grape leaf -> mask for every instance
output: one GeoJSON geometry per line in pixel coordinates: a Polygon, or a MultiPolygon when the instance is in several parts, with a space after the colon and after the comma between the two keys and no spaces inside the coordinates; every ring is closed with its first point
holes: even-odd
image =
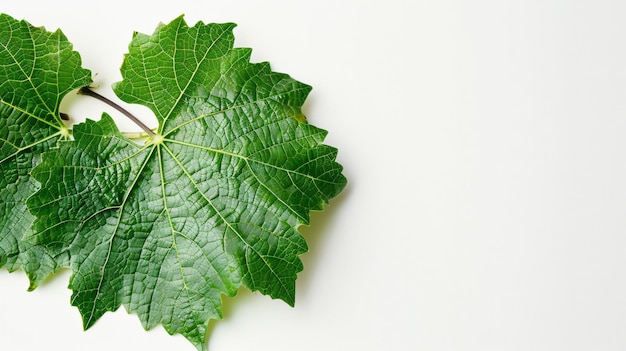
{"type": "Polygon", "coordinates": [[[335,161],[337,150],[322,143],[327,132],[308,124],[300,109],[311,88],[281,73],[272,72],[268,63],[250,63],[251,49],[234,48],[233,24],[197,24],[190,28],[180,16],[167,25],[160,25],[152,35],[135,33],[121,69],[123,80],[114,86],[115,93],[125,102],[143,104],[153,111],[159,123],[157,133],[144,144],[138,144],[124,137],[106,113],[98,122],[88,120],[74,128],[74,141],[62,142],[58,149],[47,152],[32,174],[43,186],[27,203],[36,218],[30,239],[42,244],[70,243],[72,304],[79,308],[86,329],[105,313],[124,305],[129,312],[136,313],[147,330],[161,323],[168,332],[182,334],[201,351],[206,347],[206,329],[209,320],[221,318],[221,295],[233,296],[242,285],[294,305],[296,274],[303,269],[299,256],[308,249],[297,228],[309,222],[309,211],[323,209],[323,205],[342,190],[346,183],[341,166],[335,161]]]}
{"type": "Polygon", "coordinates": [[[8,15],[0,14],[0,88],[0,267],[6,266],[10,272],[23,267],[31,282],[30,289],[34,289],[38,284],[68,260],[62,252],[54,255],[43,247],[22,242],[23,235],[27,234],[34,219],[26,207],[26,199],[38,189],[39,185],[30,175],[32,168],[39,163],[41,153],[55,146],[58,141],[70,135],[59,114],[60,101],[68,92],[91,82],[91,73],[81,67],[81,59],[61,31],[47,32],[43,27],[35,27],[24,21],[18,21],[8,15]]]}

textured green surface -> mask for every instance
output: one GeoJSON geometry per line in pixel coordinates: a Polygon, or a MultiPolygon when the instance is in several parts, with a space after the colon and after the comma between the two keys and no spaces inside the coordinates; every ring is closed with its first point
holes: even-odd
{"type": "Polygon", "coordinates": [[[181,333],[200,350],[206,349],[205,337],[208,320],[221,317],[221,295],[233,296],[241,285],[294,305],[295,279],[302,266],[299,256],[308,248],[297,227],[309,223],[309,210],[321,210],[326,202],[342,190],[346,183],[334,148],[322,144],[326,132],[308,124],[303,117],[300,108],[311,88],[283,74],[272,72],[268,63],[250,64],[250,49],[233,49],[233,24],[197,24],[190,29],[180,17],[169,24],[160,26],[153,35],[135,34],[122,67],[123,80],[114,87],[119,97],[129,103],[139,103],[152,108],[159,122],[157,136],[140,146],[122,136],[106,114],[99,122],[89,121],[74,128],[75,141],[61,143],[59,149],[46,153],[33,175],[43,186],[27,203],[36,218],[32,240],[49,245],[60,242],[71,243],[73,304],[81,311],[86,329],[106,312],[116,310],[122,305],[138,315],[146,329],[161,323],[169,333],[181,333]]]}
{"type": "Polygon", "coordinates": [[[74,52],[71,45],[60,31],[48,32],[43,28],[36,28],[23,21],[19,21],[1,13],[0,18],[0,267],[6,266],[10,272],[23,267],[31,281],[31,290],[66,261],[65,255],[53,255],[44,248],[21,242],[22,237],[29,232],[33,219],[26,209],[26,200],[40,185],[28,174],[39,161],[42,152],[56,145],[59,140],[68,134],[59,114],[60,101],[69,91],[92,82],[90,72],[81,68],[81,61],[78,53],[74,52]]]}

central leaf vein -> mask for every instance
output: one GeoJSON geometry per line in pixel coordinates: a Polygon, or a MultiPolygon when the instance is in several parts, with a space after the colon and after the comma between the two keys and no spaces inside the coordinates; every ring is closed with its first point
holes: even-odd
{"type": "MultiPolygon", "coordinates": [[[[194,80],[194,78],[200,70],[201,72],[200,67],[207,57],[213,47],[219,40],[223,35],[229,31],[228,29],[224,29],[219,35],[211,44],[205,51],[202,57],[196,64],[196,66],[188,80],[185,85],[180,91],[179,95],[174,102],[173,102],[169,111],[166,115],[163,116],[163,121],[160,127],[159,134],[162,134],[165,129],[165,126],[169,118],[179,105],[188,88],[194,80]]],[[[197,37],[199,33],[197,31],[195,39],[197,43],[197,37]]],[[[174,69],[175,74],[176,73],[177,69],[174,69]]],[[[175,62],[175,60],[172,61],[175,62]]]]}
{"type": "MultiPolygon", "coordinates": [[[[246,251],[250,250],[258,257],[262,260],[265,265],[278,280],[285,291],[289,291],[271,265],[266,259],[254,246],[247,242],[243,235],[236,229],[233,226],[222,214],[215,206],[211,200],[201,190],[197,183],[183,164],[165,144],[162,145],[181,169],[192,185],[210,207],[219,217],[223,222],[239,239],[246,247],[246,251]]],[[[250,273],[254,270],[248,268],[250,273]]],[[[246,264],[249,265],[248,260],[246,259],[246,264]]],[[[246,258],[249,256],[246,253],[246,258]]]]}
{"type": "MultiPolygon", "coordinates": [[[[39,100],[41,105],[45,106],[46,109],[51,116],[61,125],[63,125],[56,113],[56,111],[51,110],[46,101],[41,95],[39,91],[32,81],[32,77],[36,66],[37,56],[33,54],[33,64],[31,72],[27,73],[24,68],[19,61],[5,43],[0,43],[5,51],[7,52],[13,61],[13,62],[21,71],[28,81],[33,90],[36,94],[39,100]]],[[[33,52],[35,49],[35,44],[32,38],[34,37],[31,26],[27,26],[30,35],[29,39],[30,38],[33,44],[33,52]]],[[[51,124],[52,125],[58,128],[60,126],[51,124]]]]}
{"type": "Polygon", "coordinates": [[[48,125],[57,129],[61,129],[59,124],[52,123],[32,113],[9,102],[5,100],[0,100],[0,102],[10,108],[20,112],[28,116],[48,125]]]}
{"type": "Polygon", "coordinates": [[[169,142],[181,145],[200,149],[214,153],[221,154],[236,158],[241,159],[247,162],[251,162],[255,163],[289,173],[308,178],[315,181],[325,182],[333,185],[333,182],[311,176],[311,175],[294,170],[285,168],[269,163],[261,161],[256,159],[252,159],[242,155],[229,152],[224,150],[212,148],[200,145],[185,142],[174,139],[165,139],[169,142]]]}
{"type": "Polygon", "coordinates": [[[104,272],[108,264],[112,250],[113,241],[117,234],[122,221],[125,206],[128,202],[128,198],[135,188],[143,171],[149,162],[154,151],[154,148],[152,148],[140,167],[135,177],[125,193],[122,201],[119,206],[118,215],[115,227],[111,232],[111,236],[108,240],[108,248],[106,254],[105,260],[102,266],[100,277],[96,291],[96,295],[93,300],[92,307],[85,325],[90,326],[94,322],[95,312],[105,275],[104,272]]]}
{"type": "MultiPolygon", "coordinates": [[[[17,146],[7,141],[11,146],[17,149],[17,150],[1,160],[0,159],[0,164],[3,163],[8,160],[17,155],[21,152],[28,149],[43,143],[49,140],[59,136],[61,135],[61,132],[59,131],[33,143],[32,144],[21,147],[17,147],[17,146]]],[[[0,139],[0,140],[5,141],[4,139],[0,139]]]]}

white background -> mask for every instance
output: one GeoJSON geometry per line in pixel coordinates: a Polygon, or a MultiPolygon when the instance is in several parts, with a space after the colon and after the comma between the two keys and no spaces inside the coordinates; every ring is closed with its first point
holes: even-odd
{"type": "MultiPolygon", "coordinates": [[[[247,290],[225,301],[225,320],[211,323],[210,350],[455,350],[626,350],[626,163],[626,3],[622,1],[491,0],[279,1],[46,1],[2,0],[0,11],[52,30],[61,27],[83,57],[84,66],[92,70],[103,94],[113,97],[108,87],[120,78],[118,70],[133,30],[151,34],[158,22],[167,22],[184,12],[188,23],[236,21],[236,45],[254,48],[253,61],[270,61],[273,67],[315,87],[304,109],[311,123],[330,131],[326,143],[337,147],[350,185],[323,213],[314,213],[311,227],[303,229],[312,250],[304,256],[305,270],[298,278],[296,308],[247,290]]],[[[70,307],[67,270],[34,292],[26,293],[27,281],[22,271],[10,274],[0,269],[0,350],[194,350],[184,338],[169,336],[160,328],[145,333],[136,317],[122,310],[105,315],[92,329],[83,333],[77,309],[70,307]]],[[[76,117],[98,118],[105,106],[76,97],[64,107],[76,117]]],[[[148,122],[152,117],[141,108],[131,107],[148,122]]]]}

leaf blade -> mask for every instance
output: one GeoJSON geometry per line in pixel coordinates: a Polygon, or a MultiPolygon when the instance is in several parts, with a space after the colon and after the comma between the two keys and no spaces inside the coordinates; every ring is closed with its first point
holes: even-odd
{"type": "Polygon", "coordinates": [[[99,122],[89,121],[75,127],[75,140],[47,153],[33,174],[43,187],[28,203],[36,217],[34,238],[41,243],[72,242],[72,304],[78,307],[87,329],[103,314],[124,305],[129,312],[136,313],[147,330],[160,323],[170,333],[180,333],[200,349],[204,349],[207,324],[210,319],[221,318],[221,295],[233,296],[242,285],[293,305],[295,301],[295,279],[303,267],[299,255],[307,251],[307,244],[297,228],[309,222],[309,210],[319,210],[347,184],[336,159],[336,149],[322,144],[327,132],[310,125],[302,118],[301,106],[311,88],[285,74],[272,72],[268,63],[250,64],[250,50],[233,48],[232,24],[198,24],[189,28],[181,17],[159,28],[151,35],[135,34],[122,67],[123,81],[115,84],[114,90],[122,100],[131,103],[142,103],[152,109],[159,122],[158,135],[142,147],[123,138],[107,114],[99,122]],[[50,226],[59,222],[68,224],[60,231],[50,226]]]}
{"type": "Polygon", "coordinates": [[[39,188],[39,184],[28,174],[39,161],[41,153],[55,146],[58,141],[67,135],[67,129],[60,118],[59,109],[61,99],[72,90],[91,82],[91,72],[82,68],[80,56],[72,48],[71,44],[60,30],[49,32],[42,27],[35,27],[25,21],[19,21],[5,14],[0,14],[0,88],[0,213],[4,214],[0,218],[0,267],[6,265],[9,271],[24,269],[31,282],[29,290],[36,288],[46,277],[67,263],[67,253],[50,251],[42,247],[35,247],[29,243],[22,241],[22,237],[29,234],[34,217],[29,214],[25,200],[39,188]]]}

